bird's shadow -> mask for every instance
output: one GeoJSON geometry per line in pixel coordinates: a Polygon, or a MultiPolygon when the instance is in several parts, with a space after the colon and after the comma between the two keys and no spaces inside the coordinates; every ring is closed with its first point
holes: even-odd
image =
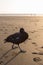
{"type": "MultiPolygon", "coordinates": [[[[6,55],[12,50],[14,49],[9,49],[8,51],[3,54],[0,58],[1,59],[6,55]]],[[[13,48],[16,49],[18,47],[13,48]]]]}
{"type": "MultiPolygon", "coordinates": [[[[0,65],[2,63],[5,65],[6,65],[14,59],[21,53],[26,53],[24,52],[19,51],[18,54],[17,52],[15,56],[14,56],[9,60],[5,63],[2,61],[0,61],[0,65]]],[[[9,50],[1,56],[0,60],[3,59],[4,56],[8,54],[11,50],[14,50],[12,49],[9,50]]],[[[15,48],[14,47],[14,49],[15,49],[15,48]]]]}
{"type": "Polygon", "coordinates": [[[18,53],[5,63],[4,65],[6,65],[14,59],[21,53],[23,52],[19,51],[18,53]]]}

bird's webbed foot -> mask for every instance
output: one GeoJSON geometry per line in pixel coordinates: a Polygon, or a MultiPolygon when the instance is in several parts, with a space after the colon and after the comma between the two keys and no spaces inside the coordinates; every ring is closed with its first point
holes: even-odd
{"type": "Polygon", "coordinates": [[[20,52],[25,53],[27,51],[21,50],[20,51],[20,52]]]}

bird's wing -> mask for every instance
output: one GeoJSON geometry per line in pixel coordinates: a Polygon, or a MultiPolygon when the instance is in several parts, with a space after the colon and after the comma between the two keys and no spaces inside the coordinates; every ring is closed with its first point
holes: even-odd
{"type": "Polygon", "coordinates": [[[19,40],[20,38],[21,37],[16,37],[16,40],[19,40]]]}

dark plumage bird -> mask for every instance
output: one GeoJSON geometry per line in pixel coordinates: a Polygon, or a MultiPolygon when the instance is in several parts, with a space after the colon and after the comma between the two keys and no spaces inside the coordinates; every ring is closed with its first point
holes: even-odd
{"type": "Polygon", "coordinates": [[[28,40],[28,34],[29,33],[25,32],[24,28],[20,28],[20,31],[14,34],[10,35],[5,39],[5,43],[8,42],[9,42],[13,43],[12,48],[13,49],[14,48],[14,44],[18,45],[18,46],[20,50],[21,51],[22,51],[19,45],[20,44],[26,40],[27,38],[28,40]]]}

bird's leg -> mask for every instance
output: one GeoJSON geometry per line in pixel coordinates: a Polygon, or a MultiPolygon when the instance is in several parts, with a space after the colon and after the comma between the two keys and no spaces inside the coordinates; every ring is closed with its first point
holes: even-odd
{"type": "Polygon", "coordinates": [[[21,51],[22,51],[19,45],[18,46],[20,50],[21,51]]]}
{"type": "Polygon", "coordinates": [[[12,49],[14,49],[14,43],[12,46],[12,49]]]}
{"type": "Polygon", "coordinates": [[[19,47],[14,47],[14,43],[13,42],[12,49],[15,49],[19,47]]]}
{"type": "Polygon", "coordinates": [[[19,44],[18,46],[21,52],[25,53],[27,51],[23,51],[20,47],[19,44]]]}

